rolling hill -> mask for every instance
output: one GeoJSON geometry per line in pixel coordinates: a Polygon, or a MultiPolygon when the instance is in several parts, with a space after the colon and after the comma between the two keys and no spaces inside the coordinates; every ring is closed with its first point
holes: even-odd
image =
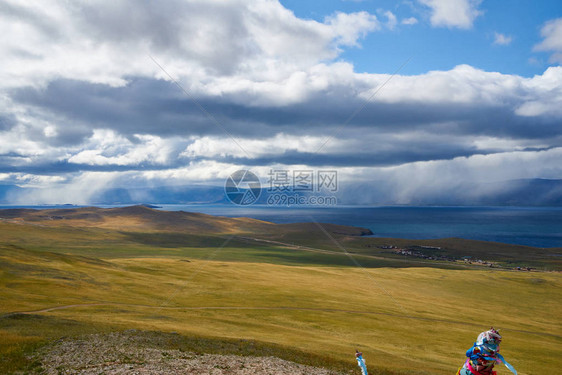
{"type": "MultiPolygon", "coordinates": [[[[181,212],[172,213],[138,206],[112,209],[82,208],[59,210],[0,210],[0,373],[39,373],[48,370],[86,374],[87,366],[100,370],[114,365],[126,371],[144,371],[154,360],[130,354],[158,351],[158,361],[178,360],[204,353],[276,357],[296,363],[342,371],[357,371],[352,357],[356,347],[362,350],[374,375],[452,374],[463,361],[464,353],[479,332],[494,324],[504,335],[502,354],[524,375],[555,373],[560,365],[562,338],[559,322],[562,281],[559,272],[518,272],[514,270],[400,256],[380,246],[391,243],[402,246],[430,243],[365,237],[368,229],[309,223],[279,225],[245,218],[227,218],[181,212]],[[100,337],[132,337],[143,342],[142,349],[109,347],[104,358],[82,350],[100,337]],[[74,352],[86,357],[84,362],[59,362],[74,352]]],[[[476,247],[480,255],[493,248],[497,257],[511,250],[513,259],[548,263],[549,253],[503,245],[451,239],[438,242],[447,251],[465,253],[476,247]]]]}

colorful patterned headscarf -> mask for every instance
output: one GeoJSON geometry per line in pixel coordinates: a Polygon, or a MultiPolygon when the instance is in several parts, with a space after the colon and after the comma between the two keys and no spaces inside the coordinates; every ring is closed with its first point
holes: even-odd
{"type": "Polygon", "coordinates": [[[499,352],[500,350],[499,344],[500,345],[502,338],[498,331],[492,327],[490,330],[480,333],[472,348],[467,351],[466,355],[470,360],[477,361],[480,359],[487,361],[494,361],[503,363],[510,371],[517,375],[517,371],[507,362],[499,352]]]}

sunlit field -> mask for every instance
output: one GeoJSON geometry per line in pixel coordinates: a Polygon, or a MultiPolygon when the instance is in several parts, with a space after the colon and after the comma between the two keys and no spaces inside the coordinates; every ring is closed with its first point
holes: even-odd
{"type": "Polygon", "coordinates": [[[128,329],[180,333],[188,347],[198,338],[204,351],[234,351],[230,345],[240,339],[253,340],[259,349],[252,349],[251,354],[270,353],[293,360],[339,369],[355,369],[353,354],[356,348],[362,350],[371,370],[380,374],[451,374],[462,364],[465,350],[471,346],[479,332],[493,326],[500,329],[504,337],[502,353],[522,374],[556,374],[562,352],[561,305],[561,276],[555,272],[521,272],[473,267],[417,267],[413,263],[401,268],[398,260],[380,260],[380,265],[362,266],[368,258],[356,257],[359,267],[350,263],[346,255],[325,254],[278,246],[252,245],[231,238],[195,236],[189,246],[182,246],[180,236],[175,245],[149,247],[130,240],[131,235],[108,229],[77,227],[42,227],[20,224],[2,223],[3,242],[0,252],[2,373],[31,366],[24,356],[35,348],[63,336],[128,329]]]}

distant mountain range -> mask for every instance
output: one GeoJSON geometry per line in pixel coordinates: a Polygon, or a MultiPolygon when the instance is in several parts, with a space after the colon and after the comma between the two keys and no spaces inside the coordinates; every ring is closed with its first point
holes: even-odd
{"type": "MultiPolygon", "coordinates": [[[[522,179],[507,181],[456,186],[416,191],[406,199],[396,196],[396,187],[384,181],[366,184],[341,184],[339,191],[335,193],[322,193],[322,195],[335,195],[340,205],[394,205],[398,204],[417,205],[472,206],[476,205],[503,206],[562,206],[562,180],[542,179],[522,179]]],[[[190,204],[199,203],[216,204],[229,203],[222,186],[166,186],[147,188],[110,188],[92,196],[89,203],[95,205],[128,204],[190,204]]],[[[33,192],[34,188],[24,188],[13,185],[0,185],[0,204],[25,204],[20,197],[33,192]]],[[[266,204],[270,193],[263,188],[257,204],[266,204]]],[[[315,194],[299,192],[298,196],[309,196],[315,194]]],[[[44,202],[50,204],[75,203],[73,202],[44,202]]]]}

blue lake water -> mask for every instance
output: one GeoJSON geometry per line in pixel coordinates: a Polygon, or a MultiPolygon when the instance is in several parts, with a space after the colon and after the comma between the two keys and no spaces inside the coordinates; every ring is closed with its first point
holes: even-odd
{"type": "Polygon", "coordinates": [[[454,237],[509,243],[540,247],[562,247],[562,207],[545,208],[509,207],[358,207],[354,206],[332,207],[290,207],[215,205],[161,205],[163,210],[181,210],[233,217],[244,216],[279,223],[307,222],[312,221],[358,226],[368,228],[378,237],[390,237],[414,239],[424,239],[454,237]]]}
{"type": "MultiPolygon", "coordinates": [[[[562,247],[562,207],[366,207],[348,206],[326,207],[291,207],[216,205],[159,205],[159,209],[176,211],[180,210],[232,217],[249,217],[279,223],[308,222],[313,221],[358,226],[368,228],[378,237],[389,237],[413,239],[424,239],[454,237],[542,247],[562,247]]],[[[32,206],[32,208],[45,208],[62,206],[32,206]]],[[[10,208],[5,205],[0,208],[10,208]]]]}

